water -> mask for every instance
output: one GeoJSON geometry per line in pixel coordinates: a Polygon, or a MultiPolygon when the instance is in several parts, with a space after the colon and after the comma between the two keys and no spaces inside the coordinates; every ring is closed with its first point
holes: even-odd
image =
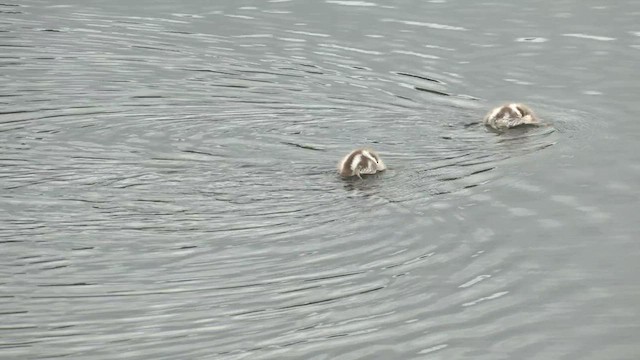
{"type": "Polygon", "coordinates": [[[636,144],[639,83],[635,80],[640,39],[636,2],[572,1],[508,3],[433,1],[187,1],[69,1],[26,1],[0,4],[0,148],[0,274],[0,359],[74,358],[331,359],[636,359],[640,350],[638,211],[640,158],[636,144]],[[499,135],[474,124],[493,106],[512,99],[530,104],[551,126],[499,135]],[[390,170],[362,181],[342,181],[334,170],[343,154],[362,144],[378,149],[390,170]]]}

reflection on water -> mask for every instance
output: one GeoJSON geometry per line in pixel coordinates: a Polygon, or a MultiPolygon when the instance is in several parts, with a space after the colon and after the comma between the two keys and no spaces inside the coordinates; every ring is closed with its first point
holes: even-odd
{"type": "Polygon", "coordinates": [[[10,358],[184,358],[528,358],[630,358],[637,353],[637,289],[630,269],[636,264],[630,248],[638,231],[631,214],[640,194],[634,185],[640,172],[638,166],[618,167],[610,158],[633,164],[637,153],[622,150],[631,141],[630,59],[634,59],[632,21],[620,7],[574,9],[562,1],[551,9],[528,6],[513,18],[514,5],[464,5],[447,2],[353,1],[302,2],[274,0],[242,3],[80,2],[64,5],[33,2],[0,5],[3,22],[0,63],[4,87],[0,92],[0,187],[0,261],[0,356],[10,358]],[[478,123],[487,110],[504,99],[529,102],[552,126],[495,134],[478,123]],[[378,149],[390,169],[361,180],[340,180],[334,166],[347,151],[366,145],[378,149]],[[619,20],[606,32],[593,30],[593,20],[606,14],[619,20]],[[608,100],[617,126],[601,121],[608,100]],[[620,66],[598,67],[613,52],[620,66]]]}

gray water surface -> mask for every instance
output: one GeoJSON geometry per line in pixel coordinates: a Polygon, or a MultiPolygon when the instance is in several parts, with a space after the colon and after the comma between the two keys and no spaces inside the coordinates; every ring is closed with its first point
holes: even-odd
{"type": "Polygon", "coordinates": [[[446,0],[327,1],[280,0],[258,1],[44,1],[26,0],[0,6],[0,359],[373,359],[637,359],[640,354],[640,226],[638,222],[640,155],[638,148],[640,7],[636,1],[591,1],[465,2],[446,0]],[[530,104],[550,126],[496,135],[476,123],[490,108],[507,100],[530,104]],[[340,158],[357,146],[371,146],[378,150],[390,169],[360,181],[339,179],[335,167],[340,158]]]}

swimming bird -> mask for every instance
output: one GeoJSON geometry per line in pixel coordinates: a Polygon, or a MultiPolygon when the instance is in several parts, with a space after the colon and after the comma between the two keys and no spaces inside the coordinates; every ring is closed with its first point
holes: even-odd
{"type": "Polygon", "coordinates": [[[485,125],[497,130],[502,130],[522,125],[541,125],[540,121],[529,107],[520,103],[510,103],[497,107],[492,110],[484,117],[483,122],[485,125]]]}
{"type": "Polygon", "coordinates": [[[387,168],[377,153],[371,149],[362,148],[354,150],[344,157],[338,165],[339,174],[344,177],[358,176],[361,180],[362,179],[361,175],[368,174],[374,174],[377,172],[383,171],[387,168]]]}

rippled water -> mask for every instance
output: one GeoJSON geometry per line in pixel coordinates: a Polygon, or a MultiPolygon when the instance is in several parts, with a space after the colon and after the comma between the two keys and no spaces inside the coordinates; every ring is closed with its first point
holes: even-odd
{"type": "Polygon", "coordinates": [[[640,162],[636,144],[639,83],[635,76],[640,48],[639,7],[635,2],[573,1],[505,3],[434,1],[186,1],[73,1],[64,5],[51,1],[26,1],[0,4],[0,188],[0,358],[166,359],[170,358],[439,359],[636,359],[640,351],[638,211],[640,162]],[[496,135],[476,123],[490,107],[512,99],[529,103],[551,126],[496,135]],[[334,166],[350,149],[366,145],[378,149],[390,170],[360,181],[341,180],[334,166]]]}

